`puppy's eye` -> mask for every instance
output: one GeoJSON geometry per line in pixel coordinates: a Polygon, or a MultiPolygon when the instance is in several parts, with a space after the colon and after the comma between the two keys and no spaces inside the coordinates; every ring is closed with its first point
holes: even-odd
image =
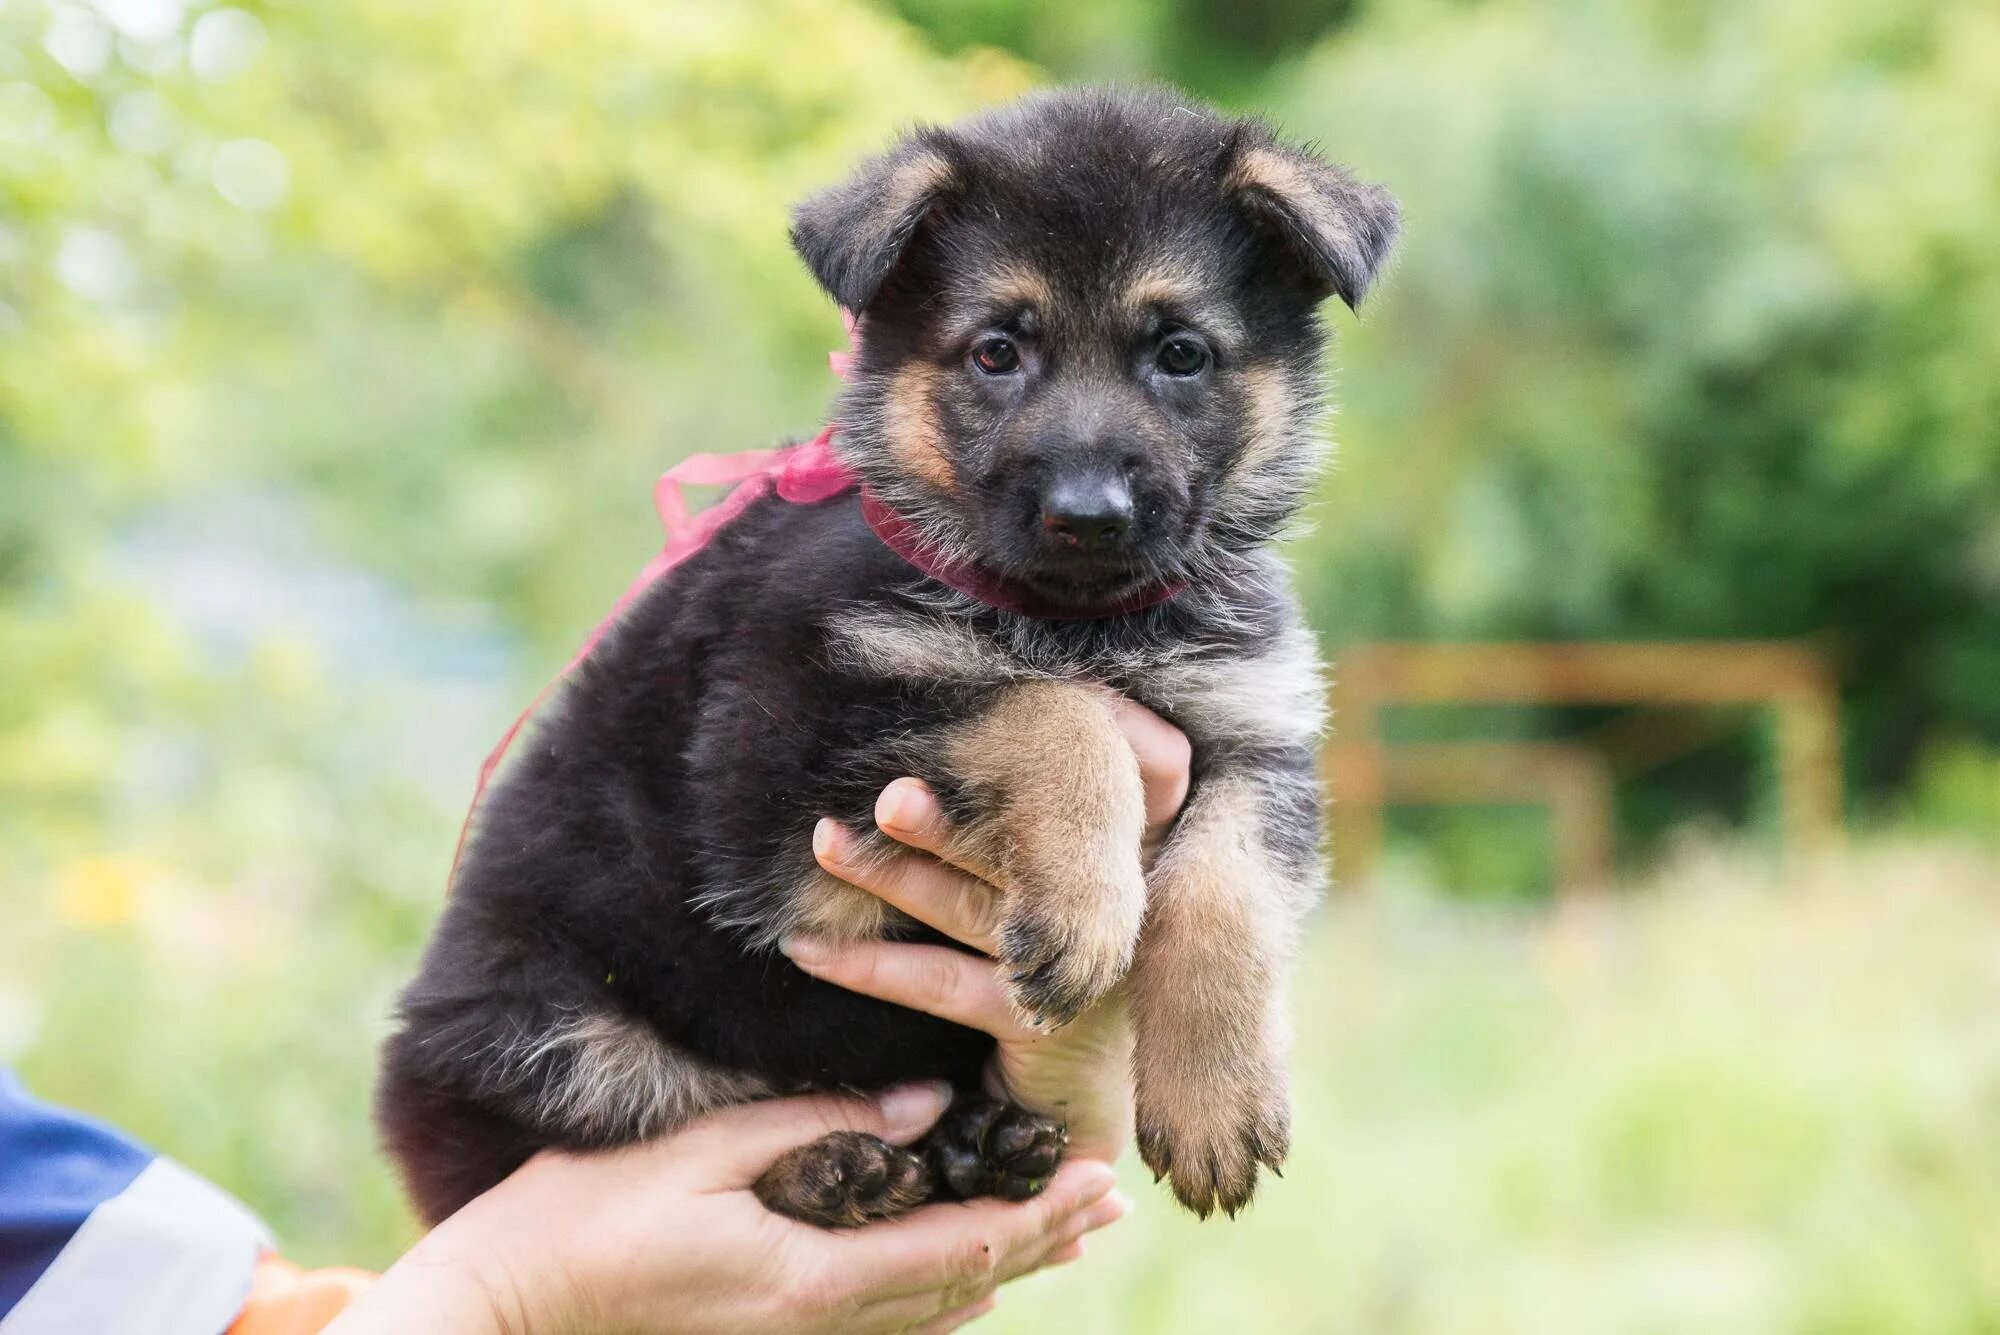
{"type": "Polygon", "coordinates": [[[1193,376],[1205,369],[1209,362],[1209,354],[1205,346],[1196,338],[1186,335],[1176,335],[1168,338],[1161,346],[1156,357],[1157,367],[1167,375],[1178,377],[1193,376]]]}
{"type": "Polygon", "coordinates": [[[971,360],[976,368],[987,375],[999,376],[1012,373],[1020,367],[1019,350],[1012,340],[1002,337],[992,337],[981,341],[972,351],[971,360]]]}

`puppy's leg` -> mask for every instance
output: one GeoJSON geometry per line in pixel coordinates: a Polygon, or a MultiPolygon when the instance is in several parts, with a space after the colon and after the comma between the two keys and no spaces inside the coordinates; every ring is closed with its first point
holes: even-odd
{"type": "Polygon", "coordinates": [[[537,1149],[551,1145],[582,1149],[621,1145],[669,1132],[703,1112],[770,1094],[769,1084],[756,1076],[717,1067],[667,1042],[650,1026],[599,1001],[564,1004],[525,996],[406,999],[403,1029],[386,1045],[377,1107],[386,1145],[400,1163],[420,1212],[434,1223],[493,1185],[537,1149]]]}
{"type": "Polygon", "coordinates": [[[1317,889],[1317,804],[1308,757],[1265,772],[1234,766],[1203,775],[1152,873],[1149,911],[1132,979],[1138,1143],[1145,1164],[1169,1178],[1179,1201],[1203,1218],[1218,1208],[1232,1215],[1251,1199],[1261,1164],[1277,1169],[1289,1148],[1289,1116],[1282,983],[1300,914],[1317,889]]]}
{"type": "Polygon", "coordinates": [[[534,1125],[558,1132],[566,1144],[593,1146],[625,1144],[663,1134],[712,1109],[768,1095],[769,1084],[754,1075],[722,1069],[666,1041],[646,1022],[607,1008],[552,1017],[536,1032],[522,1034],[495,1069],[495,1079],[534,1125]]]}
{"type": "Polygon", "coordinates": [[[551,1142],[520,1122],[432,1080],[412,1065],[392,1061],[384,1066],[376,1092],[376,1114],[385,1149],[396,1164],[414,1209],[427,1224],[437,1224],[501,1181],[551,1142]]]}
{"type": "Polygon", "coordinates": [[[1022,1014],[1039,1022],[1065,1023],[1119,982],[1129,967],[1145,906],[1146,890],[1139,852],[1144,825],[1143,795],[1136,761],[1099,689],[1068,682],[1037,680],[998,686],[977,716],[946,733],[938,757],[944,771],[943,795],[969,852],[987,862],[1006,888],[1000,927],[1000,959],[1009,968],[1011,997],[1022,1014]]]}

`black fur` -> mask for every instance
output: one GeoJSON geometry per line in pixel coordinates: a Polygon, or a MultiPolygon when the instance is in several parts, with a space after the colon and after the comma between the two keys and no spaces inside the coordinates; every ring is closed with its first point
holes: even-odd
{"type": "MultiPolygon", "coordinates": [[[[1258,728],[1229,721],[1257,703],[1188,682],[1257,658],[1298,628],[1292,600],[1264,547],[1298,508],[1311,473],[1321,334],[1314,308],[1329,289],[1358,300],[1394,228],[1386,196],[1298,153],[1323,196],[1289,201],[1231,175],[1249,148],[1273,148],[1270,132],[1153,94],[1076,93],[1045,96],[954,129],[920,131],[854,181],[801,207],[793,237],[827,290],[864,313],[860,371],[839,405],[837,447],[872,488],[943,548],[1061,602],[1096,603],[1163,580],[1189,583],[1173,601],[1110,620],[1039,619],[992,610],[915,571],[874,536],[852,491],[812,506],[761,498],[643,597],[575,674],[485,801],[450,900],[387,1048],[378,1105],[386,1139],[426,1217],[446,1215],[544,1145],[603,1146],[669,1127],[675,1118],[579,1118],[559,1097],[583,1052],[543,1038],[575,1023],[608,1018],[742,1082],[721,1100],[806,1089],[870,1088],[930,1076],[975,1089],[992,1044],[985,1036],[812,980],[772,949],[814,868],[808,834],[825,814],[866,832],[879,790],[908,772],[925,778],[970,828],[986,800],[939,760],[938,741],[1022,677],[1102,680],[1176,719],[1195,743],[1196,787],[1224,770],[1256,777],[1271,859],[1302,886],[1317,878],[1318,804],[1310,718],[1258,728]],[[856,665],[834,625],[861,611],[916,627],[967,628],[998,669],[938,676],[885,674],[856,665]],[[1048,488],[1082,468],[1128,489],[1135,526],[1113,551],[1077,552],[1047,525],[1048,488]],[[1047,309],[982,305],[972,294],[995,278],[1025,273],[1048,294],[1047,309]],[[1181,296],[1126,321],[1120,294],[1144,273],[1169,274],[1181,296]],[[1160,347],[1186,330],[1213,358],[1195,378],[1161,372],[1160,347]],[[968,348],[1005,337],[1023,360],[1010,380],[967,366],[968,348]],[[1310,234],[1330,206],[1353,214],[1347,243],[1310,234]]],[[[929,938],[905,919],[887,930],[929,938]]]]}

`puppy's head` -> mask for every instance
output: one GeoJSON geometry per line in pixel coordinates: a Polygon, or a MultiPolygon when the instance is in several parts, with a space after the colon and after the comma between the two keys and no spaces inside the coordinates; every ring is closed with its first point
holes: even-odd
{"type": "Polygon", "coordinates": [[[1059,601],[1098,603],[1154,581],[1197,578],[1233,554],[1269,540],[1303,501],[1317,457],[1321,331],[1315,312],[1328,295],[1356,305],[1380,267],[1398,224],[1393,200],[1250,121],[1230,119],[1159,93],[1086,92],[1046,94],[948,129],[919,129],[844,184],[808,200],[795,212],[794,244],[831,296],[863,318],[861,353],[839,411],[842,450],[868,483],[950,556],[976,560],[1059,601]]]}

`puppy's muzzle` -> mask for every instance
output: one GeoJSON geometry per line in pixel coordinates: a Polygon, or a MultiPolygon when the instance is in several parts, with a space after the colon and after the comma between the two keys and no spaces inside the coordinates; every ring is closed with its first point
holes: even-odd
{"type": "Polygon", "coordinates": [[[1117,474],[1095,469],[1068,469],[1057,472],[1044,486],[1039,499],[1041,525],[1059,547],[1094,555],[1116,552],[1126,546],[1132,534],[1135,507],[1129,482],[1117,474]]]}

